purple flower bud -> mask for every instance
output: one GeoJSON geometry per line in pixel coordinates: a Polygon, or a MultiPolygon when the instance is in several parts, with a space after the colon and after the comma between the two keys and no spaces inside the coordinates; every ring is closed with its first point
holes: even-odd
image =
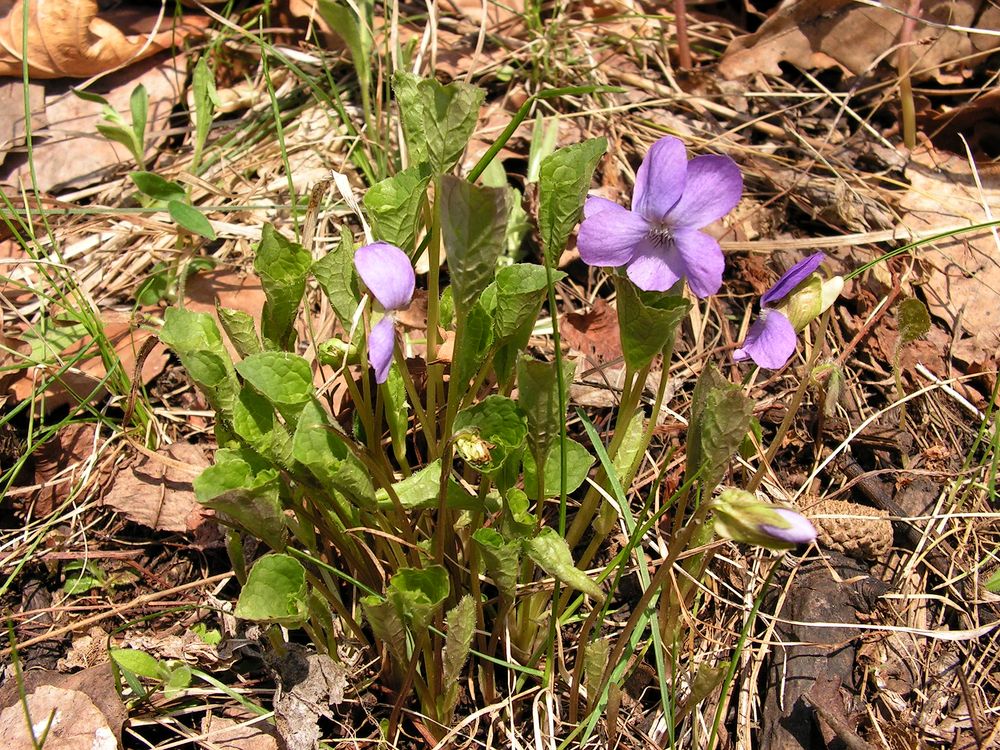
{"type": "Polygon", "coordinates": [[[816,532],[812,525],[805,517],[790,509],[759,501],[750,493],[737,489],[726,489],[712,502],[714,528],[720,537],[774,549],[786,549],[815,540],[816,532]]]}
{"type": "Polygon", "coordinates": [[[375,372],[375,381],[380,384],[386,382],[393,355],[395,336],[394,319],[391,314],[384,316],[372,329],[368,339],[368,348],[369,362],[375,372]]]}
{"type": "Polygon", "coordinates": [[[412,300],[415,287],[415,274],[408,257],[400,248],[385,242],[378,242],[359,248],[355,253],[354,262],[359,275],[367,288],[385,310],[398,310],[406,308],[412,300]]]}

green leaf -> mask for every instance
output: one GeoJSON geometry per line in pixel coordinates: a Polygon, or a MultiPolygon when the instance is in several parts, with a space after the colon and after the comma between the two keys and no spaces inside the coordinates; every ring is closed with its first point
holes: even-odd
{"type": "Polygon", "coordinates": [[[245,357],[261,352],[262,348],[255,329],[255,325],[253,317],[244,311],[222,307],[217,303],[216,308],[220,323],[227,336],[240,357],[245,357]]]}
{"type": "MultiPolygon", "coordinates": [[[[557,371],[555,362],[545,362],[523,355],[518,361],[518,402],[527,417],[528,427],[528,441],[534,456],[545,456],[552,441],[560,432],[560,426],[565,418],[565,414],[560,414],[557,371]]],[[[563,359],[563,382],[567,392],[575,370],[575,362],[563,359]]]]}
{"type": "Polygon", "coordinates": [[[318,401],[314,397],[305,406],[299,416],[292,449],[293,457],[310,470],[320,483],[335,488],[361,507],[372,508],[375,503],[375,490],[368,472],[347,445],[348,438],[337,430],[318,401]]]}
{"type": "Polygon", "coordinates": [[[372,43],[368,19],[360,18],[354,11],[356,7],[352,2],[345,5],[329,0],[319,0],[316,6],[320,15],[337,35],[341,37],[349,50],[360,88],[364,91],[368,89],[371,78],[371,64],[370,55],[372,43]]]}
{"type": "MultiPolygon", "coordinates": [[[[501,341],[513,337],[524,329],[525,323],[534,324],[546,295],[547,284],[546,269],[540,265],[524,263],[507,266],[497,271],[495,283],[496,289],[496,307],[494,317],[494,328],[497,340],[501,341]]],[[[553,284],[565,277],[565,272],[553,271],[552,276],[553,284]]],[[[525,342],[518,348],[523,348],[525,342]]]]}
{"type": "Polygon", "coordinates": [[[749,428],[754,403],[743,394],[741,386],[725,379],[712,364],[708,363],[704,368],[696,384],[692,398],[691,415],[688,432],[687,476],[691,477],[700,470],[699,481],[702,488],[702,495],[707,498],[718,484],[725,472],[730,459],[736,454],[749,428]]]}
{"type": "Polygon", "coordinates": [[[407,639],[405,627],[402,618],[394,605],[385,598],[374,596],[365,596],[360,599],[365,618],[369,623],[377,641],[385,645],[401,667],[407,663],[407,639]]]}
{"type": "Polygon", "coordinates": [[[426,163],[413,166],[375,184],[366,192],[363,201],[371,219],[373,233],[376,239],[396,245],[412,256],[415,250],[415,239],[421,220],[430,174],[429,168],[426,163]]]}
{"type": "Polygon", "coordinates": [[[454,431],[456,435],[467,433],[487,443],[488,455],[484,461],[478,461],[463,455],[472,466],[482,473],[489,475],[498,470],[507,458],[513,453],[521,450],[527,437],[527,419],[520,407],[511,399],[497,395],[492,395],[475,405],[458,413],[454,423],[454,431]]]}
{"type": "Polygon", "coordinates": [[[203,504],[226,491],[241,489],[251,490],[276,482],[278,474],[263,458],[247,449],[229,449],[223,448],[216,452],[216,463],[204,469],[200,475],[194,479],[193,486],[196,499],[203,504]]]}
{"type": "Polygon", "coordinates": [[[233,408],[232,428],[235,433],[257,452],[272,459],[281,466],[290,465],[292,449],[291,439],[285,427],[275,417],[274,406],[250,386],[245,385],[241,390],[233,408]]]}
{"type": "Polygon", "coordinates": [[[192,78],[192,88],[194,96],[195,144],[195,151],[200,154],[208,137],[211,127],[215,108],[219,106],[220,102],[216,88],[213,71],[209,68],[206,56],[201,56],[197,62],[192,78]]]}
{"type": "MultiPolygon", "coordinates": [[[[432,462],[410,476],[392,485],[402,507],[407,510],[417,510],[436,509],[439,504],[442,466],[440,458],[432,462]]],[[[482,510],[481,505],[476,498],[470,495],[456,482],[449,477],[447,482],[446,507],[457,510],[482,510]]],[[[380,488],[374,494],[380,509],[392,509],[394,505],[386,489],[380,488]]]]}
{"type": "MultiPolygon", "coordinates": [[[[643,412],[640,410],[635,413],[627,425],[625,435],[613,460],[615,471],[621,485],[625,486],[633,465],[640,455],[642,448],[642,436],[644,431],[645,421],[643,412]]],[[[667,373],[662,373],[660,377],[665,377],[667,373]]]]}
{"type": "MultiPolygon", "coordinates": [[[[572,493],[583,484],[595,460],[583,445],[572,439],[567,439],[566,446],[567,462],[567,480],[566,493],[572,493]]],[[[561,459],[559,444],[553,444],[549,450],[544,469],[544,497],[560,496],[561,459]]],[[[529,497],[539,497],[537,470],[534,458],[528,453],[524,458],[524,488],[529,497]]]]}
{"type": "Polygon", "coordinates": [[[509,601],[513,601],[517,583],[521,543],[517,541],[506,541],[501,534],[492,528],[485,527],[477,530],[472,536],[480,551],[488,573],[501,594],[509,601]]]}
{"type": "Polygon", "coordinates": [[[464,329],[462,343],[454,352],[450,383],[464,394],[469,385],[469,381],[475,376],[486,360],[493,346],[494,341],[493,326],[493,318],[482,303],[484,299],[480,298],[469,310],[463,321],[464,329]]]}
{"type": "Polygon", "coordinates": [[[526,183],[538,182],[541,166],[544,160],[555,151],[558,138],[559,126],[559,117],[550,117],[547,123],[540,113],[536,113],[529,149],[528,162],[525,179],[526,183]]]}
{"type": "Polygon", "coordinates": [[[261,558],[255,563],[240,594],[234,613],[238,618],[265,623],[274,623],[293,628],[301,626],[305,621],[308,614],[306,573],[300,562],[291,556],[280,554],[272,554],[261,558]]]}
{"type": "Polygon", "coordinates": [[[201,211],[185,202],[178,200],[170,200],[167,204],[168,213],[178,225],[187,230],[211,240],[215,240],[217,236],[209,221],[201,211]]]}
{"type": "Polygon", "coordinates": [[[136,143],[134,134],[128,127],[123,126],[100,123],[95,126],[97,131],[107,139],[120,144],[125,147],[136,161],[138,165],[142,165],[142,160],[137,157],[142,154],[142,146],[136,143]]]}
{"type": "Polygon", "coordinates": [[[444,695],[438,698],[438,719],[445,725],[450,724],[458,699],[461,674],[470,652],[476,623],[476,613],[474,601],[470,595],[465,595],[459,602],[446,616],[446,637],[442,661],[442,684],[444,688],[444,695]]]}
{"type": "Polygon", "coordinates": [[[402,375],[398,367],[392,367],[389,372],[383,391],[385,399],[385,417],[390,433],[394,449],[405,451],[405,442],[409,424],[409,416],[410,408],[402,375]]]}
{"type": "Polygon", "coordinates": [[[924,337],[930,331],[931,321],[926,306],[919,300],[915,298],[909,298],[900,302],[898,309],[898,319],[900,339],[900,344],[904,345],[924,337]]]}
{"type": "Polygon", "coordinates": [[[303,405],[312,398],[314,390],[311,366],[304,358],[287,352],[268,351],[248,356],[236,366],[236,371],[269,400],[278,407],[295,407],[303,405]]]}
{"type": "Polygon", "coordinates": [[[160,339],[178,355],[189,374],[202,391],[221,418],[227,420],[231,418],[232,410],[240,386],[217,325],[210,315],[172,306],[164,312],[164,324],[160,331],[160,339]]]}
{"type": "Polygon", "coordinates": [[[507,193],[508,215],[505,237],[504,257],[514,260],[518,260],[523,256],[522,247],[523,239],[532,228],[528,215],[523,206],[523,195],[521,191],[509,185],[506,172],[499,160],[492,160],[482,174],[480,180],[482,184],[491,187],[504,189],[507,193]]]}
{"type": "Polygon", "coordinates": [[[144,651],[133,649],[110,648],[109,653],[111,658],[118,667],[129,671],[136,675],[150,679],[162,680],[166,675],[167,671],[159,660],[144,651]]]}
{"type": "Polygon", "coordinates": [[[312,259],[308,251],[278,233],[270,223],[263,227],[261,242],[255,247],[254,268],[260,278],[266,297],[266,301],[262,312],[261,333],[265,342],[269,342],[272,348],[290,350],[294,341],[294,321],[304,294],[306,279],[312,264],[312,259]]]}
{"type": "Polygon", "coordinates": [[[1000,593],[1000,568],[998,568],[983,585],[989,591],[993,593],[1000,593]]]}
{"type": "Polygon", "coordinates": [[[611,641],[603,637],[586,644],[584,659],[584,683],[589,693],[598,690],[608,661],[611,641]]]}
{"type": "Polygon", "coordinates": [[[575,567],[568,544],[553,528],[545,527],[535,538],[524,541],[524,549],[527,555],[547,573],[566,585],[591,597],[602,604],[605,598],[603,592],[584,572],[575,567]]]}
{"type": "Polygon", "coordinates": [[[593,174],[600,159],[607,150],[607,140],[602,137],[589,140],[557,150],[542,161],[539,173],[539,213],[538,220],[544,256],[549,267],[555,268],[570,234],[578,222],[587,193],[593,179],[593,174]]]}
{"type": "Polygon", "coordinates": [[[433,173],[439,175],[450,171],[460,159],[474,130],[485,94],[483,89],[459,82],[443,85],[433,79],[420,79],[412,74],[399,71],[393,77],[393,87],[400,106],[404,134],[412,163],[429,162],[433,173]]]}
{"type": "Polygon", "coordinates": [[[354,242],[350,231],[346,226],[341,229],[340,243],[337,247],[315,262],[312,267],[312,273],[327,297],[341,325],[346,331],[350,331],[354,315],[357,309],[360,297],[358,293],[356,276],[353,262],[354,242]]]}
{"type": "Polygon", "coordinates": [[[436,199],[440,205],[442,238],[446,253],[456,313],[460,320],[494,277],[497,261],[503,250],[508,210],[506,192],[500,189],[476,186],[461,178],[445,175],[441,181],[441,193],[436,199]]]}
{"type": "Polygon", "coordinates": [[[147,126],[149,97],[144,85],[140,84],[132,91],[130,98],[130,107],[132,122],[132,130],[134,134],[135,142],[139,149],[137,156],[138,161],[142,164],[145,141],[145,131],[147,126]]]}
{"type": "Polygon", "coordinates": [[[627,278],[614,277],[617,294],[617,307],[622,348],[626,364],[631,369],[638,370],[646,366],[673,341],[677,328],[692,307],[682,296],[665,293],[639,291],[627,278]]]}
{"type": "Polygon", "coordinates": [[[409,568],[402,568],[391,577],[387,594],[389,600],[404,621],[409,624],[415,633],[420,633],[428,628],[434,616],[443,604],[449,593],[450,588],[448,572],[443,566],[433,565],[421,569],[409,568]]]}
{"type": "Polygon", "coordinates": [[[190,686],[193,674],[191,668],[182,662],[178,662],[167,671],[166,678],[163,686],[165,697],[170,697],[177,692],[190,686]]]}
{"type": "Polygon", "coordinates": [[[276,550],[284,550],[286,531],[284,513],[280,499],[279,481],[275,479],[270,482],[251,488],[239,488],[221,492],[201,503],[228,517],[232,525],[242,529],[261,540],[270,548],[276,550]]]}
{"type": "Polygon", "coordinates": [[[537,517],[529,511],[530,501],[524,491],[516,488],[511,488],[506,493],[503,504],[503,514],[501,520],[501,531],[506,538],[515,539],[525,539],[533,536],[538,522],[537,517]]]}
{"type": "Polygon", "coordinates": [[[185,190],[180,184],[167,180],[156,173],[141,171],[129,173],[129,177],[141,192],[158,201],[165,203],[172,200],[183,201],[187,199],[185,190]]]}

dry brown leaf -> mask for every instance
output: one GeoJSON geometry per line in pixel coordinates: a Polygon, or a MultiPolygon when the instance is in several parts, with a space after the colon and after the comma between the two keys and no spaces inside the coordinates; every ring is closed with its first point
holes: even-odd
{"type": "MultiPolygon", "coordinates": [[[[959,339],[953,352],[967,362],[981,362],[994,356],[1000,343],[1000,250],[993,234],[988,229],[975,232],[966,232],[920,247],[914,252],[927,269],[927,279],[922,288],[931,314],[945,322],[956,336],[968,335],[959,339]]],[[[911,231],[926,233],[933,230],[985,222],[984,200],[989,206],[993,217],[1000,215],[1000,176],[981,175],[984,190],[981,196],[975,185],[971,168],[964,158],[942,152],[923,151],[915,153],[906,173],[911,186],[900,202],[903,225],[911,231]]]]}
{"type": "Polygon", "coordinates": [[[144,455],[132,469],[123,470],[116,475],[102,498],[102,505],[113,509],[132,521],[155,530],[173,532],[190,532],[196,530],[212,513],[196,501],[192,484],[193,472],[208,466],[208,460],[200,448],[189,443],[175,443],[157,452],[162,461],[144,455]],[[190,467],[191,471],[182,470],[177,463],[190,467]]]}
{"type": "MultiPolygon", "coordinates": [[[[71,675],[45,671],[28,672],[25,676],[25,702],[36,738],[49,726],[44,747],[56,750],[116,750],[126,713],[116,691],[110,665],[106,663],[71,675]]],[[[25,717],[25,708],[20,699],[14,680],[8,680],[0,696],[4,708],[0,716],[0,746],[7,750],[35,750],[25,717]]]]}
{"type": "MultiPolygon", "coordinates": [[[[70,91],[70,81],[49,81],[45,83],[44,104],[39,120],[32,118],[35,175],[33,183],[26,155],[21,151],[11,151],[2,159],[4,168],[0,173],[0,182],[15,187],[21,184],[33,184],[42,192],[86,186],[98,181],[112,168],[134,164],[134,158],[124,146],[108,140],[98,132],[96,126],[102,119],[102,105],[80,99],[70,91]]],[[[129,100],[132,92],[140,83],[145,87],[149,98],[146,146],[148,156],[154,153],[167,129],[171,111],[181,96],[186,74],[186,62],[182,55],[172,59],[150,59],[105,77],[88,89],[106,98],[113,109],[124,114],[125,122],[131,122],[129,100]]],[[[11,135],[15,143],[23,142],[23,105],[14,110],[11,135]]],[[[21,95],[21,82],[10,82],[15,97],[21,95]]]]}
{"type": "Polygon", "coordinates": [[[597,298],[592,308],[586,312],[566,314],[560,326],[560,334],[570,347],[586,356],[588,363],[592,361],[597,364],[610,363],[621,359],[623,355],[621,346],[617,312],[601,298],[597,298]]]}
{"type": "Polygon", "coordinates": [[[203,721],[201,728],[206,740],[211,742],[211,746],[220,750],[278,750],[278,743],[273,730],[265,721],[248,725],[248,720],[255,718],[252,714],[247,714],[238,719],[219,716],[209,713],[203,721]]]}
{"type": "Polygon", "coordinates": [[[75,478],[79,475],[87,458],[95,452],[95,424],[78,422],[69,424],[59,430],[53,438],[42,445],[35,455],[35,483],[39,487],[30,499],[34,504],[34,515],[43,519],[68,497],[75,478]]]}
{"type": "MultiPolygon", "coordinates": [[[[899,35],[905,19],[903,15],[890,9],[865,6],[845,0],[801,0],[780,7],[755,33],[735,39],[729,46],[719,66],[720,73],[729,79],[760,72],[781,76],[779,62],[789,62],[803,69],[825,68],[839,66],[854,75],[866,74],[885,58],[886,51],[899,43],[899,35]]],[[[967,56],[974,51],[974,43],[993,50],[1000,42],[1000,38],[966,33],[918,23],[911,53],[914,79],[930,78],[954,80],[956,75],[941,69],[948,63],[967,56]]],[[[989,8],[989,3],[982,0],[925,0],[922,5],[922,18],[941,24],[976,27],[978,18],[989,8]]],[[[908,4],[902,0],[887,0],[886,4],[901,11],[908,4]]]]}
{"type": "MultiPolygon", "coordinates": [[[[59,370],[59,365],[55,362],[50,366],[25,367],[22,375],[9,386],[9,393],[18,401],[32,399],[40,409],[43,404],[47,412],[66,404],[101,399],[108,393],[100,384],[108,375],[102,359],[88,337],[63,351],[59,357],[62,362],[69,360],[86,346],[91,355],[65,372],[44,391],[45,398],[43,402],[37,389],[43,379],[50,377],[59,370]]],[[[104,334],[113,347],[121,362],[121,366],[130,378],[134,375],[138,355],[146,341],[156,334],[145,328],[137,328],[128,320],[112,312],[106,312],[104,320],[104,334]]],[[[162,372],[168,360],[166,348],[158,342],[144,360],[141,375],[145,385],[162,372]]]]}
{"type": "MultiPolygon", "coordinates": [[[[126,5],[98,17],[97,0],[33,0],[28,4],[27,57],[29,75],[33,78],[87,78],[137,62],[162,50],[178,46],[187,35],[201,32],[207,25],[207,18],[187,15],[177,26],[172,15],[166,14],[159,24],[156,15],[139,15],[126,5]],[[146,26],[146,32],[126,34],[123,29],[132,32],[140,26],[146,26]]],[[[12,5],[6,0],[7,13],[0,21],[0,75],[21,77],[24,52],[23,0],[16,0],[12,5]]]]}

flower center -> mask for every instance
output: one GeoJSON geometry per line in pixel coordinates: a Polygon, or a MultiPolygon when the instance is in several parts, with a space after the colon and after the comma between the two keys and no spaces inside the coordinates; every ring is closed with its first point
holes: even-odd
{"type": "Polygon", "coordinates": [[[656,247],[662,247],[673,242],[673,236],[672,228],[665,224],[653,224],[650,229],[647,237],[656,247]]]}

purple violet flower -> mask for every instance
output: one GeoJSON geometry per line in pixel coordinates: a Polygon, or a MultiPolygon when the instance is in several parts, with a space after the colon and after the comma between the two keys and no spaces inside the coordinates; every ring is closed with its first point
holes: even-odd
{"type": "Polygon", "coordinates": [[[759,529],[775,539],[794,545],[811,542],[816,538],[817,532],[809,520],[797,512],[783,508],[774,508],[773,512],[778,514],[787,525],[783,527],[767,524],[760,524],[759,529]]]}
{"type": "Polygon", "coordinates": [[[407,308],[412,300],[415,287],[415,273],[407,255],[399,247],[383,242],[378,242],[361,247],[355,252],[354,263],[359,275],[371,294],[387,313],[371,330],[368,339],[368,352],[370,364],[375,371],[376,382],[380,384],[386,381],[392,360],[395,338],[395,319],[394,312],[407,308]]]}
{"type": "Polygon", "coordinates": [[[737,361],[751,359],[762,368],[775,370],[783,368],[795,352],[798,332],[833,303],[843,287],[843,279],[838,276],[824,281],[816,272],[825,259],[825,254],[818,252],[801,260],[785,273],[761,298],[761,313],[750,329],[742,345],[733,352],[733,359],[737,361]]]}
{"type": "Polygon", "coordinates": [[[589,196],[584,207],[584,219],[578,232],[578,247],[583,261],[593,266],[626,267],[627,276],[641,289],[647,291],[666,291],[682,278],[686,278],[693,293],[702,299],[717,292],[722,282],[724,257],[717,240],[699,230],[727,214],[740,200],[742,193],[742,175],[734,161],[727,156],[701,155],[687,161],[683,141],[668,135],[653,144],[637,172],[631,211],[601,197],[589,196]]]}

